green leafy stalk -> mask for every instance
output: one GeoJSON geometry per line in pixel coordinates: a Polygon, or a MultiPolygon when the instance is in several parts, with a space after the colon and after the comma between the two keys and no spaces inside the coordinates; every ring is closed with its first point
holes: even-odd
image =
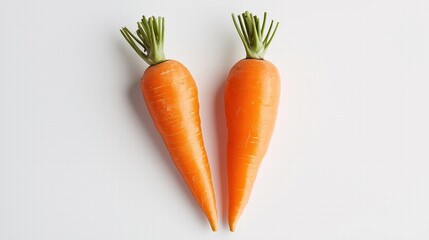
{"type": "Polygon", "coordinates": [[[148,19],[144,16],[143,16],[141,21],[137,23],[138,28],[136,32],[137,38],[127,27],[123,27],[120,31],[124,37],[131,46],[136,52],[144,61],[150,65],[154,65],[166,61],[164,53],[164,36],[165,30],[164,17],[160,17],[156,18],[153,16],[148,19]]]}
{"type": "Polygon", "coordinates": [[[279,22],[277,22],[274,29],[272,33],[271,33],[274,23],[273,19],[270,24],[269,29],[267,33],[264,38],[264,32],[266,24],[267,13],[265,11],[261,27],[259,18],[248,11],[247,11],[241,15],[242,16],[238,15],[238,24],[234,14],[232,14],[232,18],[236,29],[244,45],[246,52],[246,58],[251,59],[263,59],[264,55],[272,40],[278,28],[279,22]]]}

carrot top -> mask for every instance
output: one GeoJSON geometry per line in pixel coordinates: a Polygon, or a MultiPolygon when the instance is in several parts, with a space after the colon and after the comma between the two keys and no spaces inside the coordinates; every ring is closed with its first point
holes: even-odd
{"type": "Polygon", "coordinates": [[[160,17],[156,18],[153,16],[148,19],[144,16],[143,16],[140,22],[137,22],[138,30],[136,31],[137,37],[127,28],[123,27],[120,31],[124,37],[128,42],[131,46],[144,61],[150,65],[154,65],[166,61],[164,53],[164,17],[160,17]],[[143,49],[143,50],[138,46],[139,44],[143,49]]]}
{"type": "Polygon", "coordinates": [[[251,59],[263,59],[264,55],[274,36],[278,27],[279,23],[278,21],[271,35],[271,31],[273,27],[274,21],[272,20],[267,33],[264,38],[264,32],[266,24],[267,13],[265,11],[263,21],[261,27],[259,18],[248,11],[238,16],[240,27],[238,26],[235,15],[232,13],[232,18],[236,29],[244,45],[246,52],[246,58],[251,59]]]}

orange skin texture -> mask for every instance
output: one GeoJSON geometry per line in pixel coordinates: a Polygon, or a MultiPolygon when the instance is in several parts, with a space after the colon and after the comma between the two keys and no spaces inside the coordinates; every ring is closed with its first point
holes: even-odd
{"type": "Polygon", "coordinates": [[[186,67],[177,61],[170,60],[151,66],[147,69],[141,79],[141,91],[156,128],[162,137],[175,165],[181,174],[196,200],[207,217],[213,230],[216,231],[217,227],[217,213],[214,190],[213,188],[210,168],[202,136],[197,87],[192,76],[186,67]]]}
{"type": "Polygon", "coordinates": [[[275,124],[280,94],[280,77],[277,68],[271,63],[265,60],[247,59],[243,59],[236,63],[232,68],[227,79],[225,91],[225,107],[226,121],[228,132],[227,155],[228,181],[228,189],[229,201],[228,218],[230,230],[234,231],[238,220],[244,209],[249,199],[260,164],[268,148],[275,124]]]}

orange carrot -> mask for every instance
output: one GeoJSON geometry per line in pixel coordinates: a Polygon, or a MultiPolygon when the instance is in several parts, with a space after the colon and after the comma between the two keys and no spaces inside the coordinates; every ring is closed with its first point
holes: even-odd
{"type": "Polygon", "coordinates": [[[199,112],[198,91],[194,80],[187,68],[177,61],[165,59],[163,47],[164,43],[164,18],[151,17],[147,20],[144,16],[138,24],[137,37],[125,27],[121,29],[121,33],[141,58],[150,65],[144,73],[141,79],[141,91],[153,121],[165,144],[172,158],[175,165],[180,172],[193,195],[207,217],[214,232],[217,228],[217,212],[211,174],[206,152],[203,142],[199,112]]]}
{"type": "Polygon", "coordinates": [[[246,11],[243,15],[238,17],[240,28],[233,13],[232,15],[233,21],[245,47],[247,55],[246,59],[240,60],[232,68],[227,79],[225,93],[225,109],[228,134],[227,152],[228,186],[229,201],[228,218],[230,230],[234,232],[238,220],[248,202],[259,167],[268,147],[273,131],[277,114],[278,105],[280,94],[280,77],[277,69],[273,64],[263,59],[265,53],[278,27],[278,22],[272,34],[270,35],[274,23],[272,20],[267,34],[264,38],[264,31],[266,20],[266,12],[261,27],[259,19],[246,11]]]}

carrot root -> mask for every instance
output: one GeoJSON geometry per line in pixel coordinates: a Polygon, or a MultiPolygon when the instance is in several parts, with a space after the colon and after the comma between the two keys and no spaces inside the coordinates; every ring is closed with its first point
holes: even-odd
{"type": "Polygon", "coordinates": [[[217,213],[215,197],[210,168],[202,136],[201,123],[199,112],[198,92],[195,82],[187,68],[177,61],[172,60],[168,60],[161,63],[149,67],[144,74],[141,81],[141,90],[154,123],[168,149],[175,165],[181,174],[196,200],[209,220],[212,230],[216,232],[217,226],[217,213]]]}
{"type": "Polygon", "coordinates": [[[230,230],[234,232],[238,220],[248,202],[259,167],[268,148],[275,124],[280,93],[280,78],[276,67],[271,63],[265,60],[247,59],[243,59],[233,66],[228,77],[225,92],[225,110],[228,133],[227,154],[228,182],[229,204],[228,214],[230,230]]]}

